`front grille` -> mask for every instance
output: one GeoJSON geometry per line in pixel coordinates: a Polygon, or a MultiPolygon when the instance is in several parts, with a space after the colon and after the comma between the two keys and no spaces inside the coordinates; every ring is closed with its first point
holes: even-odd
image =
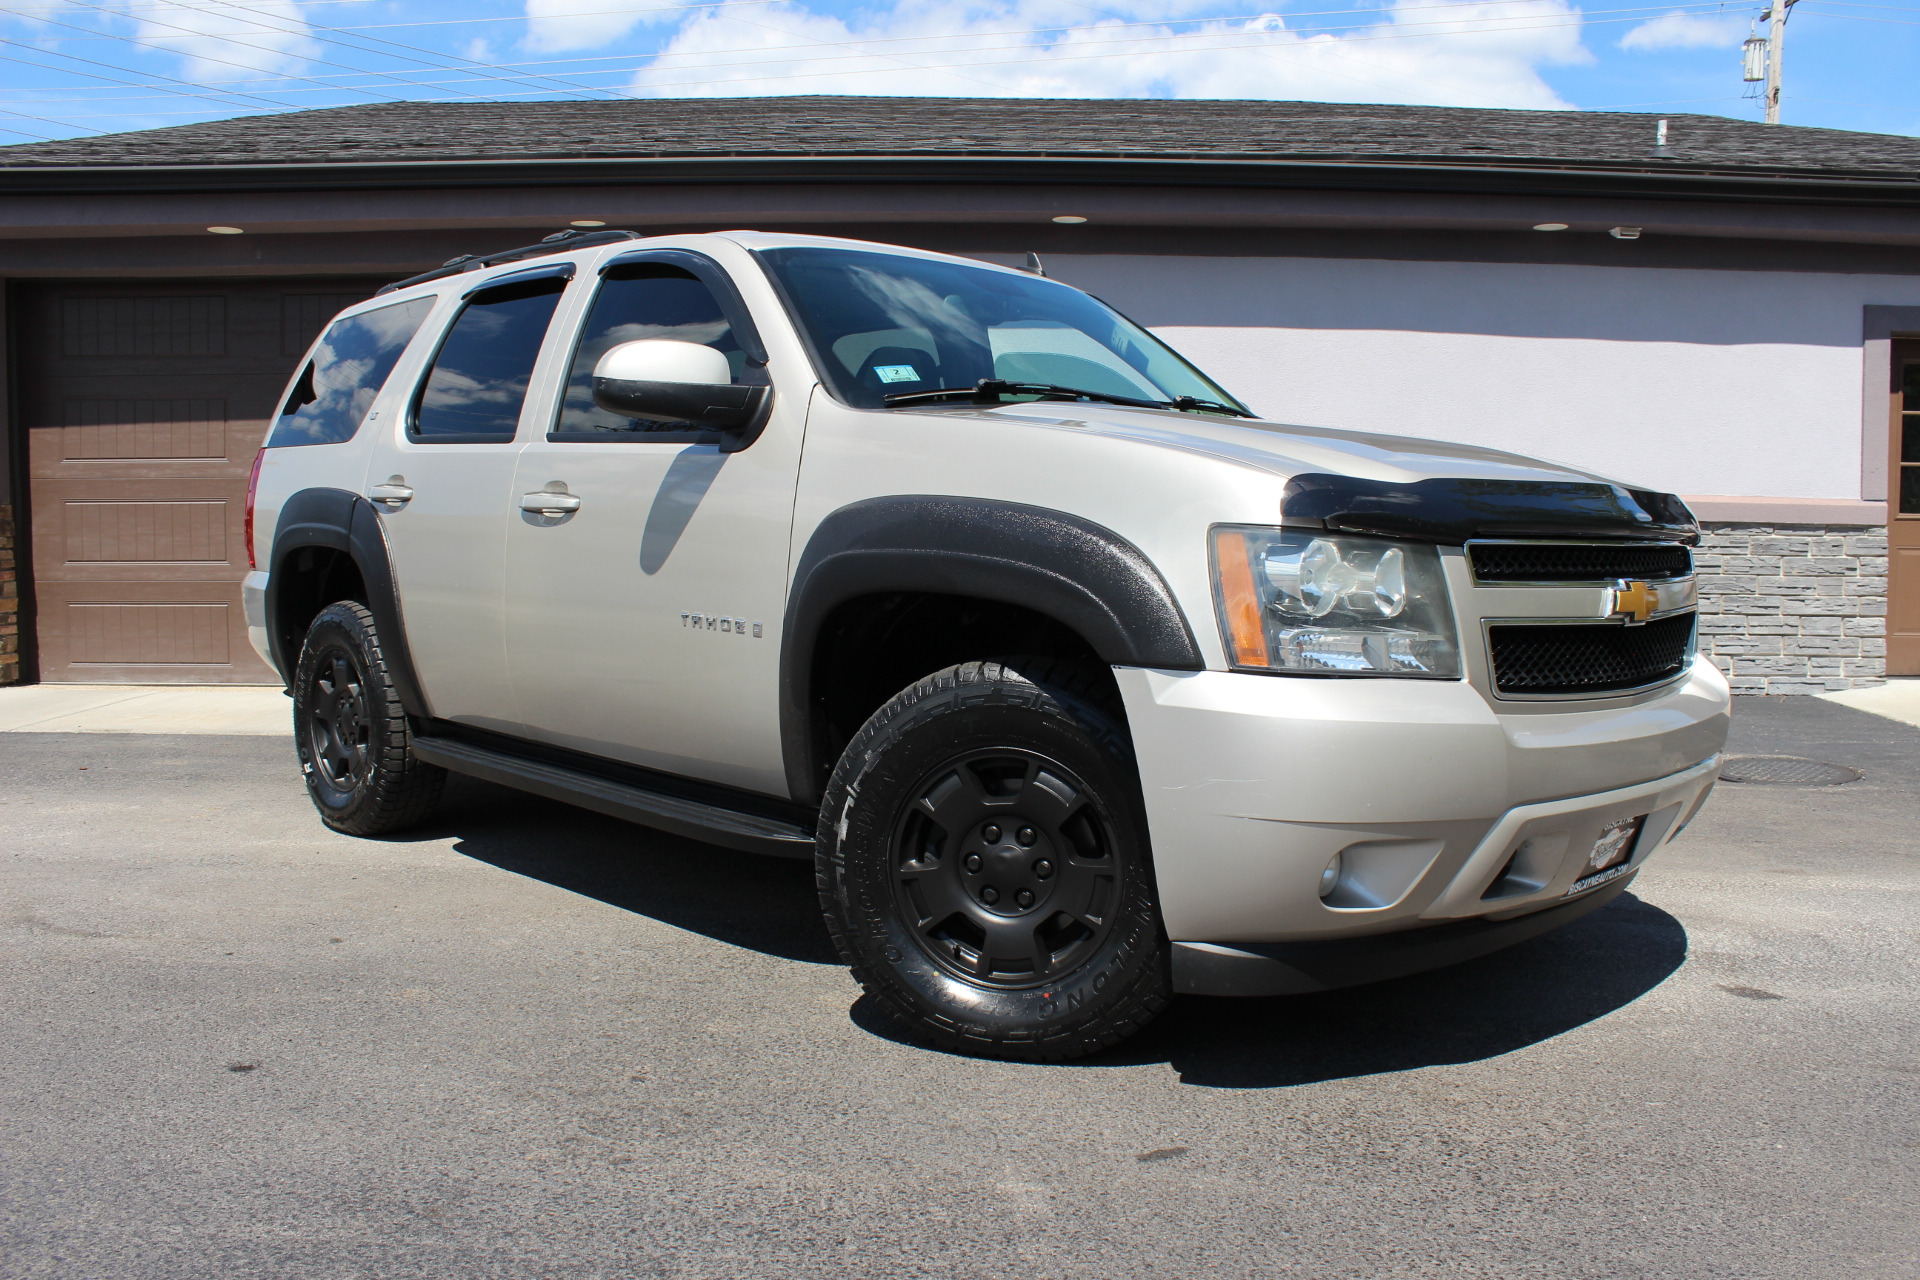
{"type": "Polygon", "coordinates": [[[1680,674],[1692,653],[1695,616],[1690,611],[1635,627],[1616,624],[1501,624],[1489,626],[1490,654],[1496,688],[1506,694],[1539,695],[1599,694],[1642,687],[1680,674]]]}
{"type": "Polygon", "coordinates": [[[1480,582],[1588,582],[1621,579],[1668,579],[1682,577],[1693,571],[1689,548],[1675,544],[1626,544],[1476,543],[1468,545],[1475,578],[1480,582]]]}

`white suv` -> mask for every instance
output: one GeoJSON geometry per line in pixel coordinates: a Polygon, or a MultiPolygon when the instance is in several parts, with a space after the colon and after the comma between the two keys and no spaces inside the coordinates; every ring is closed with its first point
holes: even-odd
{"type": "Polygon", "coordinates": [[[815,860],[824,916],[846,962],[878,1003],[933,1043],[986,1054],[1056,1060],[1117,1043],[1177,993],[1274,994],[1331,988],[1455,962],[1542,932],[1610,901],[1698,809],[1714,783],[1728,725],[1728,685],[1695,651],[1694,520],[1679,499],[1503,452],[1262,421],[1151,334],[1099,301],[1038,273],[866,242],[744,232],[647,238],[600,232],[447,265],[340,314],[300,367],[254,471],[246,600],[253,641],[290,684],[304,778],[325,823],[352,834],[389,832],[428,813],[450,769],[724,846],[815,860]]]}

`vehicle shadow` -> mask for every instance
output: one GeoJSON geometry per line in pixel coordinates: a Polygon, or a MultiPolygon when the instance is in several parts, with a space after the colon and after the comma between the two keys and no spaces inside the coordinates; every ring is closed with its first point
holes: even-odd
{"type": "Polygon", "coordinates": [[[839,964],[818,909],[811,862],[745,853],[668,835],[565,804],[456,776],[451,780],[435,818],[406,834],[407,841],[454,838],[453,851],[513,874],[524,876],[729,944],[794,961],[816,964],[839,964]]]}
{"type": "Polygon", "coordinates": [[[1615,1011],[1653,989],[1678,969],[1687,957],[1687,934],[1678,919],[1628,893],[1602,909],[1549,933],[1468,963],[1393,981],[1304,996],[1250,999],[1180,998],[1135,1040],[1077,1065],[1095,1068],[1167,1061],[1187,1084],[1227,1088],[1278,1087],[1489,1059],[1553,1038],[1615,1011]]]}
{"type": "MultiPolygon", "coordinates": [[[[1606,907],[1548,934],[1477,960],[1408,978],[1313,995],[1263,998],[1178,997],[1147,1030],[1113,1050],[1054,1068],[1080,1070],[1167,1063],[1185,1084],[1224,1088],[1274,1088],[1483,1060],[1547,1040],[1611,1013],[1653,989],[1679,968],[1688,953],[1685,930],[1673,916],[1626,893],[1606,907]]],[[[914,1043],[872,1000],[863,996],[849,1012],[857,1026],[883,1039],[914,1043]]]]}
{"type": "MultiPolygon", "coordinates": [[[[1227,1088],[1270,1088],[1483,1060],[1550,1039],[1622,1008],[1663,982],[1686,960],[1688,937],[1678,919],[1628,893],[1598,911],[1543,936],[1462,965],[1398,980],[1315,995],[1251,999],[1180,997],[1143,1033],[1114,1050],[1054,1069],[1083,1070],[1167,1063],[1187,1085],[1227,1088]]],[[[404,837],[409,840],[453,839],[458,854],[726,943],[806,964],[839,963],[820,918],[810,863],[742,853],[663,834],[556,802],[456,776],[434,821],[404,837]]],[[[913,1044],[866,996],[849,1009],[854,1024],[880,1038],[913,1044]]]]}

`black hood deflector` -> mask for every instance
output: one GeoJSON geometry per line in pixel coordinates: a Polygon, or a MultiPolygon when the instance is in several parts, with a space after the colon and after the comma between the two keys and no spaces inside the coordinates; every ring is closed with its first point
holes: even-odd
{"type": "Polygon", "coordinates": [[[1307,474],[1294,477],[1287,485],[1282,502],[1283,524],[1455,545],[1477,538],[1532,538],[1699,542],[1699,524],[1683,502],[1674,495],[1595,482],[1439,478],[1410,483],[1375,481],[1328,474],[1307,474]]]}

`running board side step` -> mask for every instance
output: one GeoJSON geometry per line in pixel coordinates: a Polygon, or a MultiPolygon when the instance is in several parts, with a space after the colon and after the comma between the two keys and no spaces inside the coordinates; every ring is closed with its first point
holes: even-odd
{"type": "Polygon", "coordinates": [[[414,755],[424,762],[677,835],[748,852],[795,858],[812,858],[815,844],[813,833],[793,823],[650,790],[553,764],[533,760],[447,737],[418,736],[413,739],[414,755]]]}

